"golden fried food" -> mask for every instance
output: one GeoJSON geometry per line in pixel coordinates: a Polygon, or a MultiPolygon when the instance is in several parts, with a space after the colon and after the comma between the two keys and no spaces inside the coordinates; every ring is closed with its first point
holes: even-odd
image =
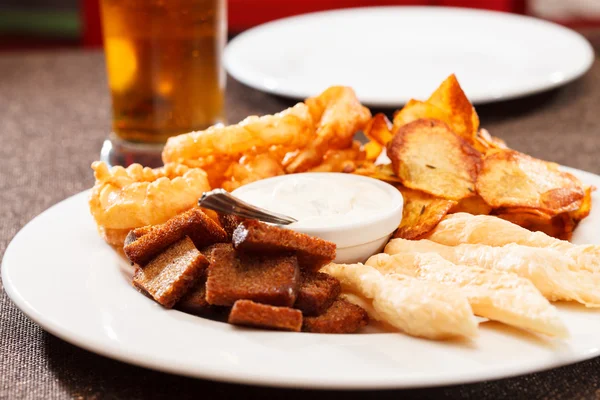
{"type": "Polygon", "coordinates": [[[530,281],[513,273],[486,269],[474,266],[466,266],[452,263],[435,253],[408,253],[404,252],[396,255],[378,254],[370,258],[366,263],[384,274],[397,273],[410,276],[421,280],[439,283],[459,288],[462,293],[466,295],[475,315],[502,322],[523,329],[529,330],[551,336],[562,337],[568,337],[568,330],[561,320],[557,311],[530,281]]]}
{"type": "Polygon", "coordinates": [[[592,192],[597,189],[593,186],[586,186],[584,189],[584,197],[580,206],[577,210],[569,212],[569,216],[576,224],[585,218],[590,214],[592,205],[592,192]]]}
{"type": "Polygon", "coordinates": [[[428,234],[444,218],[451,208],[455,207],[457,203],[455,201],[438,198],[423,192],[418,191],[399,186],[398,188],[402,194],[404,200],[403,211],[403,217],[398,230],[394,233],[394,237],[408,239],[418,239],[428,234]]]}
{"type": "Polygon", "coordinates": [[[231,191],[243,185],[259,180],[285,174],[285,172],[280,163],[268,154],[260,154],[255,156],[244,157],[238,162],[231,164],[224,175],[228,179],[221,184],[224,189],[231,191]]]}
{"type": "Polygon", "coordinates": [[[353,90],[348,87],[332,86],[318,96],[310,98],[305,101],[316,127],[316,136],[311,137],[307,147],[301,150],[285,162],[284,166],[287,173],[295,173],[307,171],[320,163],[328,150],[349,148],[354,138],[355,133],[364,128],[372,116],[369,109],[361,105],[353,90]]]}
{"type": "Polygon", "coordinates": [[[365,151],[353,144],[354,134],[363,128],[371,116],[369,110],[361,105],[351,88],[344,87],[331,87],[319,95],[277,114],[247,118],[238,124],[229,126],[214,126],[204,131],[188,133],[169,139],[163,151],[163,161],[179,163],[204,169],[207,173],[211,186],[231,190],[253,181],[283,174],[309,171],[352,172],[365,157],[365,151]]]}
{"type": "Polygon", "coordinates": [[[485,202],[478,194],[474,196],[468,197],[460,200],[457,204],[450,209],[449,214],[461,212],[469,213],[475,215],[487,215],[492,211],[492,207],[485,202]]]}
{"type": "Polygon", "coordinates": [[[592,272],[600,273],[600,245],[576,245],[564,240],[560,240],[541,232],[533,232],[517,224],[492,216],[476,216],[465,213],[458,213],[446,216],[430,234],[429,239],[438,243],[450,246],[462,244],[482,244],[492,246],[502,246],[512,243],[533,247],[551,248],[571,257],[580,269],[592,272]]]}
{"type": "Polygon", "coordinates": [[[376,165],[372,163],[368,162],[369,163],[364,163],[358,168],[353,172],[356,174],[366,176],[384,181],[392,184],[401,183],[401,179],[397,177],[394,172],[391,164],[382,164],[376,165]]]}
{"type": "Polygon", "coordinates": [[[451,118],[446,112],[431,104],[422,101],[411,99],[403,108],[394,114],[392,132],[395,133],[403,126],[411,122],[413,122],[419,119],[435,119],[449,124],[451,118]]]}
{"type": "Polygon", "coordinates": [[[571,174],[559,170],[556,164],[536,159],[513,150],[503,149],[496,149],[486,154],[483,160],[480,173],[477,177],[476,188],[480,196],[491,206],[495,208],[506,207],[513,207],[530,208],[542,211],[552,216],[565,212],[575,211],[579,209],[585,194],[581,182],[571,174]]]}
{"type": "Polygon", "coordinates": [[[411,100],[403,108],[394,115],[393,130],[394,133],[404,125],[419,119],[435,119],[446,123],[454,133],[460,136],[473,146],[479,126],[479,119],[475,110],[463,91],[458,82],[454,74],[448,77],[436,90],[426,102],[411,100]]]}
{"type": "Polygon", "coordinates": [[[432,105],[447,113],[451,119],[447,122],[454,132],[472,144],[479,128],[479,119],[475,110],[462,89],[455,75],[452,74],[440,85],[427,101],[427,103],[432,105]]]}
{"type": "Polygon", "coordinates": [[[321,163],[318,165],[308,170],[308,172],[339,172],[350,173],[355,171],[358,164],[362,162],[365,158],[365,154],[361,147],[360,142],[354,141],[351,148],[335,150],[337,149],[328,150],[325,154],[321,163]]]}
{"type": "Polygon", "coordinates": [[[213,126],[204,131],[193,132],[169,138],[162,153],[164,163],[174,162],[185,163],[189,160],[195,160],[205,157],[241,157],[244,153],[254,149],[266,149],[274,145],[283,145],[297,147],[303,147],[311,140],[315,127],[313,121],[312,112],[306,104],[300,103],[275,115],[257,116],[248,117],[236,125],[224,126],[213,126]]]}
{"type": "Polygon", "coordinates": [[[600,307],[600,294],[597,289],[600,284],[600,275],[588,271],[580,267],[570,258],[559,251],[547,248],[534,248],[513,243],[500,247],[495,247],[478,244],[462,244],[455,246],[447,246],[425,239],[414,241],[399,239],[393,239],[385,246],[385,253],[392,254],[416,252],[417,253],[436,253],[452,263],[514,273],[531,281],[549,301],[565,300],[570,301],[576,301],[589,307],[600,307]]]}
{"type": "Polygon", "coordinates": [[[475,143],[474,147],[483,153],[485,153],[493,149],[508,149],[506,143],[502,140],[489,134],[489,132],[485,129],[480,129],[477,133],[475,139],[475,143]]]}
{"type": "Polygon", "coordinates": [[[388,145],[388,153],[395,173],[401,180],[403,185],[410,188],[420,190],[439,197],[451,200],[458,200],[475,195],[475,183],[480,163],[480,154],[466,141],[453,133],[445,123],[435,120],[421,119],[402,126],[388,145]]]}
{"type": "Polygon", "coordinates": [[[159,224],[180,213],[195,206],[201,194],[210,189],[205,172],[201,169],[189,168],[185,166],[176,164],[168,164],[158,169],[144,168],[137,163],[125,168],[118,166],[111,169],[103,162],[94,162],[92,166],[96,181],[89,199],[90,210],[99,228],[100,233],[110,244],[122,247],[125,238],[129,230],[143,226],[159,224]]]}
{"type": "Polygon", "coordinates": [[[363,130],[365,135],[370,141],[365,144],[364,148],[366,155],[366,160],[373,162],[379,157],[386,145],[391,140],[393,136],[391,131],[392,125],[388,118],[384,114],[380,113],[374,116],[363,130]]]}
{"type": "MultiPolygon", "coordinates": [[[[358,295],[372,301],[372,308],[376,312],[368,314],[370,318],[383,321],[400,330],[410,335],[432,339],[443,339],[451,337],[462,337],[471,338],[477,336],[477,323],[467,299],[458,289],[437,283],[424,281],[404,275],[391,275],[385,276],[371,266],[360,264],[345,265],[332,263],[324,267],[322,271],[337,278],[341,283],[343,291],[358,295]]],[[[365,310],[370,311],[371,307],[367,306],[365,310]]]]}
{"type": "Polygon", "coordinates": [[[539,231],[553,237],[565,240],[569,240],[576,225],[574,220],[565,212],[554,216],[540,210],[528,208],[512,207],[507,208],[496,209],[495,214],[498,218],[503,219],[518,225],[531,231],[539,231]]]}

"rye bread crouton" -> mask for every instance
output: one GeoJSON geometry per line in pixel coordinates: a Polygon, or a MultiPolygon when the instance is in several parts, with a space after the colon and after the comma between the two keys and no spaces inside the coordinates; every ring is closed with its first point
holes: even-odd
{"type": "Polygon", "coordinates": [[[232,306],[237,300],[245,299],[271,305],[291,307],[295,302],[300,282],[298,263],[295,255],[253,255],[238,253],[231,246],[213,249],[211,257],[206,288],[207,292],[206,297],[208,302],[213,305],[232,306]]]}
{"type": "Polygon", "coordinates": [[[353,333],[357,331],[368,324],[368,316],[366,311],[360,307],[345,300],[341,299],[337,299],[324,313],[318,316],[304,318],[302,328],[303,332],[322,333],[353,333]]]}
{"type": "MultiPolygon", "coordinates": [[[[172,218],[163,224],[154,226],[140,237],[124,246],[124,251],[130,261],[141,266],[146,264],[169,246],[187,236],[189,237],[197,248],[202,248],[215,243],[224,242],[227,240],[227,235],[221,227],[198,208],[194,208],[172,218]]],[[[136,235],[135,230],[130,235],[136,235]]]]}
{"type": "Polygon", "coordinates": [[[277,307],[258,303],[248,300],[238,300],[235,303],[229,315],[228,322],[231,324],[273,329],[299,332],[302,326],[302,313],[298,310],[286,307],[277,307]]]}
{"type": "Polygon", "coordinates": [[[336,278],[321,272],[315,273],[306,273],[302,274],[301,282],[294,308],[301,310],[304,316],[314,316],[319,315],[326,311],[338,297],[341,291],[341,284],[336,278]]]}
{"type": "Polygon", "coordinates": [[[169,247],[145,266],[137,269],[133,278],[133,285],[149,295],[156,301],[165,307],[170,308],[187,293],[188,289],[201,277],[208,265],[208,261],[196,248],[189,238],[185,237],[169,247]]]}
{"type": "Polygon", "coordinates": [[[300,267],[303,271],[318,271],[322,266],[331,262],[335,259],[336,253],[336,244],[322,239],[253,220],[247,220],[238,225],[233,234],[233,244],[236,250],[255,253],[272,253],[292,252],[296,254],[300,267]]]}

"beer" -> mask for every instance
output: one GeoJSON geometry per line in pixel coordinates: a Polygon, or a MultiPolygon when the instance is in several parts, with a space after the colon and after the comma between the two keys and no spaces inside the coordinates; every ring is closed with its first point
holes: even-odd
{"type": "Polygon", "coordinates": [[[147,143],[164,143],[169,136],[206,128],[222,120],[225,76],[221,66],[221,57],[226,34],[225,0],[101,0],[107,71],[112,100],[114,134],[124,142],[147,143]]]}

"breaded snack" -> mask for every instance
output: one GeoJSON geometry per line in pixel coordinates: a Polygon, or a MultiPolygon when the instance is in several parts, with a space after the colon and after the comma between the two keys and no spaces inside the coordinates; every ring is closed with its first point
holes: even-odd
{"type": "Polygon", "coordinates": [[[215,243],[226,241],[227,237],[225,231],[202,211],[196,207],[172,218],[165,223],[161,225],[156,226],[143,236],[124,247],[124,251],[131,262],[138,264],[142,266],[149,262],[150,260],[169,246],[187,236],[191,239],[197,248],[202,248],[215,243]]]}
{"type": "Polygon", "coordinates": [[[339,281],[335,278],[325,273],[318,272],[316,273],[306,273],[302,275],[302,280],[294,307],[302,311],[303,315],[308,316],[320,315],[328,309],[341,292],[341,286],[339,281]]]}
{"type": "Polygon", "coordinates": [[[353,89],[349,87],[337,86],[332,86],[317,96],[306,99],[305,103],[308,107],[313,120],[316,124],[316,136],[307,142],[306,148],[302,149],[284,162],[286,173],[295,173],[304,172],[318,165],[323,159],[327,151],[331,149],[343,149],[351,147],[355,133],[363,129],[372,117],[370,111],[360,103],[353,89]]]}
{"type": "Polygon", "coordinates": [[[148,225],[154,225],[163,223],[172,217],[195,206],[202,193],[210,189],[206,174],[202,169],[172,163],[156,169],[145,168],[138,164],[133,164],[126,168],[118,166],[110,168],[103,162],[94,162],[92,166],[96,180],[89,199],[89,206],[100,233],[106,241],[115,246],[121,247],[126,236],[131,229],[148,225]]]}
{"type": "Polygon", "coordinates": [[[247,299],[270,305],[291,307],[296,299],[300,282],[298,265],[296,257],[292,255],[255,255],[241,254],[230,248],[218,248],[213,250],[210,264],[208,270],[208,276],[206,288],[207,292],[207,301],[211,304],[216,305],[231,306],[239,299],[247,299]]]}
{"type": "Polygon", "coordinates": [[[232,242],[233,233],[240,223],[247,219],[237,216],[228,214],[219,214],[219,221],[222,227],[228,235],[228,240],[232,242]]]}
{"type": "Polygon", "coordinates": [[[302,326],[302,313],[298,310],[286,307],[277,307],[258,303],[248,300],[238,300],[235,303],[229,315],[228,323],[236,325],[241,325],[282,330],[299,332],[302,326]]]}
{"type": "Polygon", "coordinates": [[[151,296],[156,301],[165,307],[170,308],[185,295],[187,291],[203,273],[208,265],[208,261],[196,248],[190,238],[186,237],[168,248],[144,267],[138,268],[133,278],[133,285],[151,296]]]}
{"type": "Polygon", "coordinates": [[[530,247],[554,249],[571,258],[580,269],[600,274],[600,246],[592,244],[578,245],[562,240],[551,237],[542,232],[533,232],[503,219],[492,216],[483,215],[477,216],[465,213],[457,213],[446,216],[432,232],[429,239],[440,244],[451,246],[462,244],[482,244],[496,247],[500,247],[513,243],[530,247]]]}
{"type": "Polygon", "coordinates": [[[299,264],[302,270],[309,271],[317,271],[324,265],[334,260],[336,255],[336,244],[325,240],[271,225],[268,225],[255,220],[249,220],[242,223],[236,228],[233,234],[233,245],[238,250],[246,252],[269,253],[293,252],[297,255],[299,264]]]}
{"type": "Polygon", "coordinates": [[[190,160],[197,160],[205,157],[232,158],[237,158],[254,149],[265,150],[272,146],[280,145],[296,148],[304,147],[312,139],[315,128],[313,119],[308,106],[302,103],[298,103],[294,106],[274,115],[256,116],[250,116],[237,124],[227,126],[215,125],[203,131],[199,131],[183,134],[169,138],[162,152],[162,158],[165,163],[176,161],[184,163],[190,160]]]}
{"type": "Polygon", "coordinates": [[[347,301],[342,299],[338,299],[322,314],[318,316],[304,318],[302,326],[302,331],[316,333],[353,333],[357,331],[368,324],[368,316],[366,311],[360,307],[347,301]]]}
{"type": "Polygon", "coordinates": [[[452,263],[436,253],[423,253],[403,252],[395,255],[379,254],[370,257],[366,264],[375,268],[385,275],[392,274],[399,274],[411,276],[421,280],[435,282],[460,288],[467,298],[475,315],[497,321],[520,328],[556,337],[568,337],[568,329],[561,320],[558,312],[529,280],[521,277],[514,273],[452,263]]]}
{"type": "Polygon", "coordinates": [[[478,333],[478,325],[467,298],[460,289],[433,282],[422,281],[412,277],[396,274],[389,276],[384,275],[371,266],[360,264],[350,264],[346,265],[331,263],[324,267],[324,271],[340,280],[343,291],[358,295],[370,303],[375,313],[369,315],[370,318],[384,322],[412,336],[438,340],[454,337],[474,338],[478,333]]]}
{"type": "Polygon", "coordinates": [[[385,253],[394,254],[410,252],[421,253],[436,253],[445,259],[456,264],[468,266],[477,266],[482,268],[514,273],[523,278],[530,280],[537,289],[550,301],[576,301],[589,307],[600,307],[600,275],[581,268],[566,253],[550,248],[538,248],[520,245],[513,243],[500,247],[495,247],[477,244],[460,244],[456,246],[447,246],[425,239],[414,241],[410,241],[402,239],[393,239],[385,246],[385,253]]]}

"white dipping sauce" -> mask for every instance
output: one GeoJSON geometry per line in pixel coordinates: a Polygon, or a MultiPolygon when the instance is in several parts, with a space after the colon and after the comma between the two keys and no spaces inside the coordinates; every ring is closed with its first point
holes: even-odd
{"type": "Polygon", "coordinates": [[[317,228],[356,223],[365,220],[371,220],[376,215],[389,210],[393,205],[394,200],[388,191],[384,190],[381,186],[368,181],[358,181],[354,179],[342,179],[336,174],[295,174],[286,176],[286,179],[273,179],[262,181],[260,185],[251,185],[235,190],[234,195],[251,204],[259,207],[295,218],[298,222],[288,226],[293,229],[306,227],[317,228]]]}

